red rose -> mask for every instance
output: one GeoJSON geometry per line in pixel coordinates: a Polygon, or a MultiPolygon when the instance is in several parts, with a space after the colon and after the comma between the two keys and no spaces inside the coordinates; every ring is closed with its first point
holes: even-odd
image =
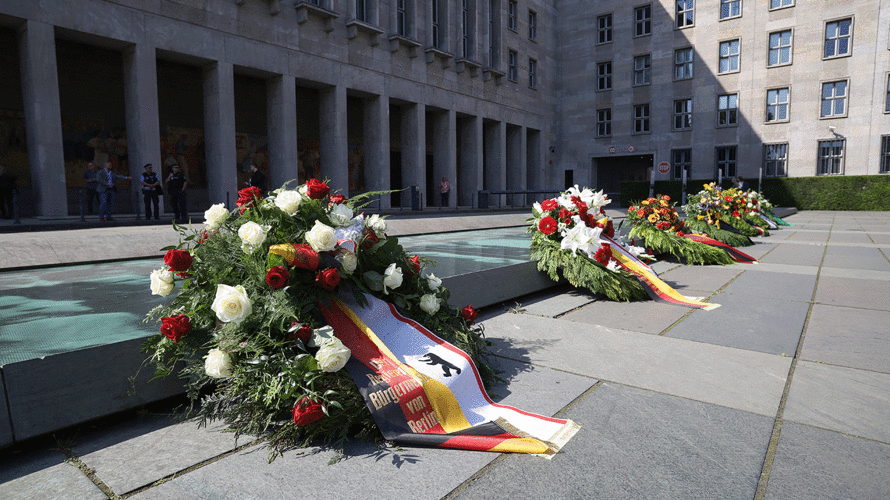
{"type": "Polygon", "coordinates": [[[419,273],[421,268],[420,258],[416,255],[408,259],[408,263],[413,267],[415,273],[419,273]]]}
{"type": "Polygon", "coordinates": [[[308,197],[312,199],[319,199],[323,198],[329,194],[330,190],[329,186],[323,182],[316,179],[309,179],[306,183],[306,189],[308,197]]]}
{"type": "Polygon", "coordinates": [[[558,207],[558,203],[556,200],[552,199],[547,199],[549,200],[546,200],[541,203],[541,207],[543,211],[550,211],[555,209],[558,207]]]}
{"type": "Polygon", "coordinates": [[[171,317],[163,317],[162,322],[161,333],[175,342],[178,342],[183,336],[189,332],[192,328],[190,318],[184,314],[176,314],[171,317]]]}
{"type": "Polygon", "coordinates": [[[341,279],[335,268],[329,268],[318,273],[316,277],[316,283],[322,288],[331,292],[339,284],[341,279]]]}
{"type": "Polygon", "coordinates": [[[164,257],[164,263],[169,267],[171,271],[178,272],[186,271],[192,266],[193,258],[187,250],[181,249],[172,249],[167,251],[164,257]]]}
{"type": "Polygon", "coordinates": [[[380,241],[380,239],[372,229],[368,228],[367,227],[364,239],[362,243],[362,248],[369,248],[380,241]]]}
{"type": "Polygon", "coordinates": [[[280,266],[274,266],[267,273],[266,282],[272,289],[280,289],[286,285],[290,277],[287,268],[280,266]]]}
{"type": "Polygon", "coordinates": [[[236,202],[236,206],[240,207],[239,213],[243,214],[248,209],[256,205],[258,199],[262,198],[263,194],[262,190],[256,187],[249,187],[238,191],[239,198],[236,202]]]}
{"type": "Polygon", "coordinates": [[[331,204],[339,204],[344,203],[345,199],[344,195],[340,194],[335,194],[330,197],[330,200],[331,204]]]}
{"type": "Polygon", "coordinates": [[[289,333],[289,339],[292,340],[298,339],[304,344],[308,344],[312,334],[313,330],[308,324],[302,324],[298,322],[295,322],[290,326],[301,325],[300,327],[289,333]]]}
{"type": "Polygon", "coordinates": [[[548,216],[541,219],[538,226],[539,229],[543,234],[548,235],[552,234],[556,231],[558,226],[557,221],[552,217],[548,216]]]}
{"type": "Polygon", "coordinates": [[[288,264],[294,267],[311,271],[317,270],[320,259],[320,255],[307,244],[293,244],[295,252],[292,260],[288,260],[288,264]]]}
{"type": "Polygon", "coordinates": [[[472,325],[475,321],[478,315],[478,313],[470,304],[461,309],[461,314],[462,318],[466,321],[468,325],[472,325]]]}
{"type": "Polygon", "coordinates": [[[293,422],[299,426],[304,426],[310,424],[319,420],[325,416],[324,412],[320,403],[308,400],[308,398],[304,397],[293,407],[293,422]]]}

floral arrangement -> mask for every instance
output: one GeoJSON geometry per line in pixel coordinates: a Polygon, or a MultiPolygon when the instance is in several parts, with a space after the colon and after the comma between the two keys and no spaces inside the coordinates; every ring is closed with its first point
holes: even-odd
{"type": "Polygon", "coordinates": [[[746,193],[741,193],[737,188],[723,189],[713,183],[703,185],[704,189],[697,194],[689,197],[687,205],[683,207],[687,216],[686,223],[689,228],[697,232],[706,234],[712,238],[735,247],[753,245],[749,237],[767,233],[754,228],[753,216],[756,212],[753,202],[746,193]]]}
{"type": "Polygon", "coordinates": [[[633,244],[638,239],[645,243],[646,248],[653,250],[655,254],[670,254],[685,261],[690,264],[717,264],[726,265],[734,262],[726,252],[719,249],[683,236],[689,231],[675,209],[670,197],[666,195],[657,195],[630,206],[626,220],[631,226],[629,236],[633,244]]]}
{"type": "Polygon", "coordinates": [[[449,293],[438,277],[427,271],[427,259],[408,255],[394,237],[387,237],[384,217],[357,213],[371,193],[350,199],[332,193],[325,182],[312,179],[292,190],[286,185],[265,197],[256,187],[240,190],[236,210],[230,212],[223,204],[214,205],[205,212],[205,227],[199,231],[175,225],[181,236],[177,246],[167,248],[163,267],[151,273],[151,293],[163,296],[179,291],[169,304],[152,309],[145,321],[160,323],[160,334],[149,338],[144,346],[161,377],[175,373],[185,380],[193,411],[205,425],[208,420],[223,420],[234,433],[266,436],[273,454],[318,438],[329,442],[353,436],[380,437],[375,422],[350,376],[342,369],[352,354],[324,323],[320,308],[340,294],[351,293],[360,304],[367,293],[393,303],[402,315],[426,326],[430,331],[470,354],[488,384],[495,376],[482,358],[487,346],[481,325],[474,325],[476,311],[469,305],[458,311],[448,305],[449,293]]]}
{"type": "MultiPolygon", "coordinates": [[[[611,239],[615,234],[613,223],[605,214],[604,207],[611,202],[601,191],[595,192],[587,188],[581,189],[576,185],[554,198],[533,205],[528,232],[533,234],[530,252],[531,258],[537,261],[538,269],[545,272],[557,282],[562,274],[573,286],[586,288],[595,293],[601,293],[613,300],[644,300],[648,295],[635,276],[620,268],[612,257],[611,246],[615,241],[611,239]]],[[[629,247],[631,252],[644,258],[650,258],[642,247],[629,247]]]]}

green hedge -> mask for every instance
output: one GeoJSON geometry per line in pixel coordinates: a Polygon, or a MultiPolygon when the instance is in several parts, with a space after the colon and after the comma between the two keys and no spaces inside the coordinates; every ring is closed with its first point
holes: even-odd
{"type": "MultiPolygon", "coordinates": [[[[890,211],[890,175],[872,175],[870,176],[830,176],[783,178],[764,178],[761,192],[776,207],[794,207],[800,210],[846,210],[869,211],[890,211]]],[[[632,203],[647,198],[649,193],[649,181],[622,181],[621,186],[621,198],[622,206],[627,207],[632,203]]],[[[655,181],[655,194],[666,194],[679,203],[682,195],[682,181],[655,181]]],[[[715,179],[694,179],[687,181],[687,194],[694,194],[700,191],[703,185],[717,180],[715,179]]],[[[757,179],[747,179],[753,189],[757,189],[757,179]]],[[[731,181],[724,178],[723,188],[732,187],[731,181]]]]}

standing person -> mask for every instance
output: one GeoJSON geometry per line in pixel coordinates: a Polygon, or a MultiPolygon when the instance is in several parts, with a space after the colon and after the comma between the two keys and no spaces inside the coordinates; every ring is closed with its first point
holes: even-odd
{"type": "Polygon", "coordinates": [[[93,199],[95,199],[98,205],[101,201],[97,189],[98,185],[97,174],[98,174],[96,165],[92,162],[89,162],[83,176],[87,187],[86,194],[87,211],[91,216],[93,213],[93,199]]]}
{"type": "Polygon", "coordinates": [[[264,173],[259,170],[255,164],[251,163],[249,168],[252,174],[251,178],[246,184],[252,187],[256,187],[261,190],[264,196],[267,192],[267,179],[264,173]]]}
{"type": "Polygon", "coordinates": [[[145,172],[141,175],[142,192],[144,197],[145,211],[145,216],[146,220],[150,219],[152,213],[151,206],[154,205],[154,219],[159,220],[159,196],[158,189],[160,186],[160,180],[157,175],[153,172],[153,167],[151,163],[147,163],[144,167],[145,172]]]}
{"type": "Polygon", "coordinates": [[[738,176],[738,187],[740,191],[747,191],[751,188],[748,182],[744,180],[743,176],[738,176]]]}
{"type": "Polygon", "coordinates": [[[439,184],[441,199],[440,206],[445,207],[449,206],[450,184],[445,176],[443,176],[442,180],[439,184]]]}
{"type": "Polygon", "coordinates": [[[100,221],[114,221],[115,219],[111,217],[117,189],[115,181],[118,179],[123,180],[130,180],[132,177],[115,174],[112,170],[113,166],[111,162],[105,162],[105,168],[97,172],[97,190],[100,200],[99,211],[100,221]]]}
{"type": "Polygon", "coordinates": [[[181,170],[180,165],[175,164],[171,166],[172,172],[167,179],[167,190],[170,197],[172,207],[174,214],[174,220],[184,224],[187,220],[186,199],[186,195],[185,190],[188,185],[188,181],[185,175],[181,170]]]}

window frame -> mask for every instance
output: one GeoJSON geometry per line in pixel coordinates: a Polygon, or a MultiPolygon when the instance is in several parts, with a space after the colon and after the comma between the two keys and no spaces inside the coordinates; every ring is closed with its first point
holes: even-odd
{"type": "Polygon", "coordinates": [[[718,170],[723,166],[732,166],[732,171],[730,172],[728,168],[724,168],[723,173],[722,172],[724,178],[734,177],[737,175],[738,167],[738,144],[728,145],[715,146],[714,161],[714,176],[716,177],[720,176],[718,170]],[[727,152],[732,151],[734,158],[720,160],[720,154],[722,150],[727,152]]]}
{"type": "Polygon", "coordinates": [[[508,19],[507,28],[514,32],[518,31],[518,0],[508,0],[508,19]]]}
{"type": "Polygon", "coordinates": [[[597,17],[597,40],[596,45],[603,45],[613,42],[613,33],[614,21],[612,13],[608,13],[598,16],[597,17]],[[606,27],[602,26],[602,21],[608,19],[608,26],[606,27]],[[604,34],[607,36],[608,40],[604,41],[602,39],[604,34]]]}
{"type": "MultiPolygon", "coordinates": [[[[782,9],[791,8],[795,6],[795,0],[790,0],[790,4],[786,5],[773,6],[772,4],[774,0],[770,0],[770,4],[768,8],[769,11],[781,10],[782,9]]],[[[787,0],[778,0],[779,2],[783,2],[787,0]]]]}
{"type": "Polygon", "coordinates": [[[514,50],[508,50],[508,80],[512,82],[518,83],[518,52],[514,50]]]}
{"type": "Polygon", "coordinates": [[[634,87],[651,85],[652,75],[652,57],[650,53],[634,56],[633,61],[634,66],[633,77],[633,85],[634,87]],[[644,57],[649,63],[641,68],[637,68],[637,60],[644,60],[644,57]],[[642,75],[643,81],[638,83],[638,76],[642,75]]]}
{"type": "Polygon", "coordinates": [[[850,78],[843,78],[845,79],[829,80],[820,82],[820,105],[819,120],[828,119],[847,118],[849,111],[850,85],[850,78]],[[836,105],[832,104],[832,113],[828,115],[823,115],[824,104],[826,101],[824,94],[826,85],[841,83],[842,81],[845,85],[845,93],[839,98],[834,93],[829,100],[836,102],[840,100],[843,102],[843,112],[839,114],[834,114],[835,106],[836,105]]]}
{"type": "Polygon", "coordinates": [[[636,135],[651,134],[651,103],[633,104],[633,126],[632,135],[636,135]],[[645,115],[638,116],[637,110],[643,110],[645,107],[645,115]],[[645,125],[643,126],[637,126],[639,125],[645,125]]]}
{"type": "Polygon", "coordinates": [[[613,79],[614,75],[613,68],[613,63],[610,59],[609,61],[602,61],[597,63],[597,79],[596,92],[602,92],[611,91],[613,88],[613,79]],[[608,87],[601,87],[600,83],[603,78],[608,78],[608,87]],[[606,66],[604,65],[608,65],[608,73],[601,73],[600,68],[606,66]]]}
{"type": "Polygon", "coordinates": [[[718,41],[718,75],[724,75],[738,73],[741,71],[741,52],[742,46],[740,37],[718,41]],[[724,58],[722,55],[722,48],[724,44],[730,44],[730,49],[732,42],[738,42],[738,50],[734,57],[731,52],[725,59],[732,62],[732,58],[735,57],[736,63],[736,68],[725,71],[721,71],[721,64],[724,58]]]}
{"type": "Polygon", "coordinates": [[[890,113],[890,71],[885,76],[885,81],[887,82],[886,86],[885,103],[884,113],[886,114],[890,113]]]}
{"type": "MultiPolygon", "coordinates": [[[[764,124],[786,123],[790,121],[790,111],[791,89],[790,85],[786,86],[780,86],[767,88],[765,93],[764,124]],[[777,100],[775,104],[770,104],[770,92],[776,91],[778,96],[781,90],[787,90],[787,100],[783,103],[777,100]],[[784,106],[785,114],[785,118],[776,118],[771,120],[768,118],[771,106],[777,109],[784,106]]],[[[777,112],[775,116],[779,116],[777,112]]]]}
{"type": "Polygon", "coordinates": [[[607,108],[601,108],[596,110],[596,137],[612,137],[612,107],[607,108]]]}
{"type": "Polygon", "coordinates": [[[528,62],[528,83],[529,88],[533,89],[537,89],[538,83],[537,64],[537,60],[533,58],[529,57],[528,62]]]}
{"type": "Polygon", "coordinates": [[[692,161],[692,148],[677,148],[671,150],[671,167],[672,179],[677,180],[682,180],[682,171],[685,169],[688,173],[691,169],[692,161]],[[682,153],[686,158],[678,159],[678,153],[682,153]]]}
{"type": "Polygon", "coordinates": [[[817,176],[828,175],[844,175],[845,165],[845,158],[846,140],[835,138],[833,139],[817,140],[817,157],[816,174],[817,176]],[[822,167],[828,159],[837,158],[837,155],[822,156],[823,144],[827,144],[829,143],[841,143],[841,152],[839,161],[840,165],[837,172],[822,171],[822,167]]]}
{"type": "Polygon", "coordinates": [[[716,127],[721,128],[738,127],[739,123],[739,102],[740,96],[738,92],[729,92],[731,93],[719,94],[717,96],[717,101],[716,105],[717,113],[717,120],[716,127]],[[727,103],[729,104],[731,96],[735,96],[735,107],[732,108],[728,107],[724,109],[721,109],[720,104],[720,97],[727,97],[727,103]],[[727,114],[727,123],[723,124],[720,123],[721,119],[721,114],[725,111],[727,114]],[[728,119],[732,110],[734,117],[732,121],[728,119]]]}
{"type": "Polygon", "coordinates": [[[673,81],[680,81],[694,79],[694,66],[695,52],[693,47],[685,47],[683,48],[675,49],[673,63],[674,70],[673,75],[673,81]],[[677,56],[679,52],[688,52],[691,57],[688,61],[685,61],[681,64],[684,66],[688,65],[689,69],[689,75],[679,78],[677,76],[680,65],[677,61],[677,56]]]}
{"type": "Polygon", "coordinates": [[[688,131],[693,129],[693,97],[687,97],[687,98],[675,99],[673,101],[673,108],[672,131],[688,131]],[[686,109],[679,111],[677,106],[681,103],[687,103],[686,109]],[[678,119],[682,121],[681,126],[677,127],[678,119]]]}
{"type": "MultiPolygon", "coordinates": [[[[851,57],[853,52],[855,21],[854,16],[846,16],[843,17],[825,20],[823,25],[822,38],[822,60],[839,59],[837,58],[851,57]],[[829,24],[842,22],[848,20],[850,22],[848,38],[848,49],[844,54],[836,53],[830,56],[826,55],[826,50],[829,39],[827,33],[829,24]]],[[[840,37],[832,39],[835,40],[840,40],[840,37]]]]}
{"type": "Polygon", "coordinates": [[[410,21],[411,12],[408,5],[408,0],[396,0],[394,8],[395,12],[395,29],[396,35],[407,38],[412,36],[411,29],[412,24],[410,21]]]}
{"type": "Polygon", "coordinates": [[[879,165],[879,174],[890,174],[890,135],[881,135],[881,145],[879,165]]]}
{"type": "Polygon", "coordinates": [[[769,32],[767,38],[768,42],[767,61],[767,68],[772,68],[790,65],[793,64],[794,31],[793,27],[781,30],[769,32]],[[781,34],[784,33],[790,33],[790,41],[787,47],[788,51],[788,61],[784,62],[780,61],[774,64],[769,63],[773,50],[780,51],[785,48],[785,46],[781,46],[774,48],[772,45],[772,36],[776,34],[781,34]]]}
{"type": "Polygon", "coordinates": [[[780,143],[766,143],[763,145],[762,162],[763,173],[764,177],[788,177],[788,158],[789,142],[782,142],[780,143]],[[784,146],[784,156],[770,159],[767,154],[770,148],[778,147],[776,146],[784,146]],[[781,164],[783,173],[780,175],[777,168],[775,173],[771,174],[768,166],[771,162],[775,165],[781,164]]]}
{"type": "Polygon", "coordinates": [[[695,26],[695,0],[678,0],[675,2],[675,18],[674,29],[687,29],[695,26]],[[686,14],[691,12],[691,21],[687,22],[683,21],[681,25],[681,13],[684,14],[684,19],[688,17],[686,14]],[[691,2],[691,7],[681,10],[681,3],[685,5],[691,2]]]}
{"type": "Polygon", "coordinates": [[[529,9],[528,14],[528,40],[537,42],[537,15],[536,11],[529,9]]]}
{"type": "Polygon", "coordinates": [[[718,20],[721,21],[736,19],[742,17],[743,9],[742,0],[720,0],[719,7],[718,20]],[[737,2],[738,6],[738,14],[734,15],[731,14],[725,17],[723,15],[723,6],[726,4],[732,4],[737,2]]]}
{"type": "Polygon", "coordinates": [[[649,4],[641,5],[634,7],[633,22],[634,20],[634,29],[632,38],[636,38],[646,36],[651,36],[652,32],[652,5],[650,2],[649,4]],[[648,10],[648,16],[642,19],[638,19],[638,12],[643,12],[644,10],[648,10]],[[643,25],[645,33],[640,33],[639,27],[643,25]]]}

